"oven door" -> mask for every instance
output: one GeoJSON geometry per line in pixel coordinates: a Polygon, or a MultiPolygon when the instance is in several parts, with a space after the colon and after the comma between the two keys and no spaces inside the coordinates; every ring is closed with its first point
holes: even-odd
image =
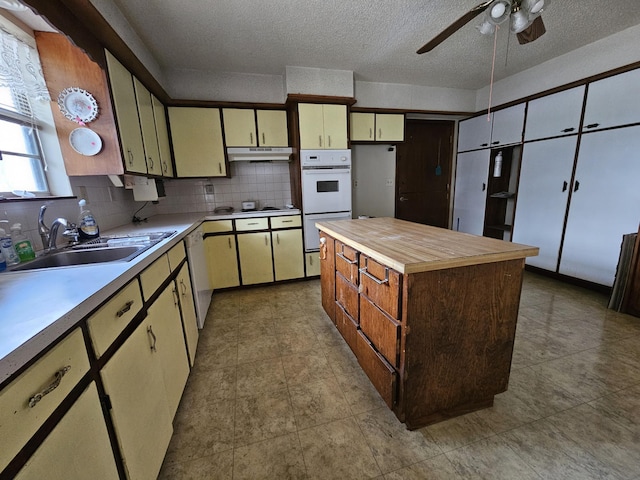
{"type": "Polygon", "coordinates": [[[315,226],[315,222],[340,220],[347,219],[351,219],[351,211],[347,212],[316,214],[307,214],[303,215],[303,226],[305,250],[306,252],[319,250],[319,231],[315,226]]]}
{"type": "Polygon", "coordinates": [[[349,167],[340,168],[338,167],[330,168],[302,169],[302,192],[303,208],[305,213],[345,212],[351,210],[351,171],[349,167]]]}

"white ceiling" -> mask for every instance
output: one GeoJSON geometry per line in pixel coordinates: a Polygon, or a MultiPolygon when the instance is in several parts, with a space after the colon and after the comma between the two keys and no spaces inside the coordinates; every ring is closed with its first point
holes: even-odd
{"type": "MultiPolygon", "coordinates": [[[[488,85],[490,78],[493,36],[483,36],[474,27],[480,23],[479,16],[430,53],[418,55],[414,51],[477,4],[481,0],[303,0],[231,0],[223,1],[201,0],[113,0],[164,71],[184,69],[208,72],[229,72],[282,75],[286,66],[312,67],[353,71],[355,80],[470,89],[478,89],[488,85]]],[[[520,45],[506,27],[500,29],[497,41],[498,47],[495,76],[498,80],[640,23],[640,8],[637,0],[554,0],[542,16],[548,32],[532,44],[520,45]]]]}

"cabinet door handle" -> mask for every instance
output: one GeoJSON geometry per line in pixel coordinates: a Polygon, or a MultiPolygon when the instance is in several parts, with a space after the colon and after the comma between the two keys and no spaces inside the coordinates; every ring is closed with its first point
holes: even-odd
{"type": "Polygon", "coordinates": [[[322,137],[323,136],[319,135],[319,146],[322,147],[322,137]]]}
{"type": "Polygon", "coordinates": [[[177,290],[177,288],[173,288],[172,291],[173,296],[174,300],[174,306],[178,306],[179,300],[179,296],[177,290]]]}
{"type": "Polygon", "coordinates": [[[311,256],[308,256],[309,264],[311,266],[313,266],[313,255],[309,255],[311,256]]]}
{"type": "Polygon", "coordinates": [[[126,302],[124,306],[119,310],[116,313],[116,317],[120,318],[121,317],[130,310],[135,301],[131,300],[127,302],[126,302]]]}
{"type": "Polygon", "coordinates": [[[578,191],[580,186],[580,182],[579,181],[575,181],[574,190],[574,192],[577,192],[578,191]]]}
{"type": "Polygon", "coordinates": [[[573,127],[569,127],[571,128],[566,128],[562,130],[561,131],[561,132],[566,133],[568,133],[573,131],[576,129],[573,127]]]}
{"type": "Polygon", "coordinates": [[[382,132],[381,128],[379,128],[378,135],[378,139],[382,139],[382,132]]]}
{"type": "Polygon", "coordinates": [[[500,141],[495,141],[491,142],[493,144],[491,145],[496,145],[500,143],[500,141]]]}
{"type": "Polygon", "coordinates": [[[220,161],[218,164],[219,168],[219,173],[222,174],[222,169],[220,161]]]}
{"type": "Polygon", "coordinates": [[[568,182],[567,181],[563,181],[562,193],[566,191],[568,186],[568,182]]]}
{"type": "Polygon", "coordinates": [[[155,352],[157,351],[156,348],[157,339],[152,329],[152,327],[150,324],[147,328],[147,332],[150,337],[152,338],[152,342],[150,346],[151,351],[155,352]]]}
{"type": "Polygon", "coordinates": [[[591,123],[593,124],[589,124],[584,127],[586,128],[595,128],[599,126],[601,124],[597,123],[591,123]]]}
{"type": "Polygon", "coordinates": [[[182,292],[182,296],[185,296],[187,291],[187,288],[185,282],[184,284],[184,279],[181,279],[180,281],[182,292]]]}
{"type": "Polygon", "coordinates": [[[164,173],[167,173],[168,171],[168,166],[166,161],[164,161],[163,164],[163,169],[164,173]]]}
{"type": "Polygon", "coordinates": [[[134,165],[133,164],[133,154],[130,148],[127,148],[127,154],[129,161],[130,166],[134,165]]]}
{"type": "Polygon", "coordinates": [[[280,243],[279,238],[279,234],[276,234],[276,239],[278,246],[280,243]]]}
{"type": "Polygon", "coordinates": [[[264,237],[265,241],[265,246],[268,246],[268,236],[266,233],[264,237]]]}
{"type": "Polygon", "coordinates": [[[372,128],[370,128],[369,131],[369,138],[372,139],[372,128]]]}
{"type": "Polygon", "coordinates": [[[263,146],[266,142],[265,137],[265,133],[263,131],[262,136],[262,140],[263,146]]]}
{"type": "Polygon", "coordinates": [[[228,237],[228,243],[229,249],[232,249],[231,238],[232,237],[228,237]]]}
{"type": "Polygon", "coordinates": [[[35,394],[30,398],[27,405],[31,408],[35,407],[38,402],[45,396],[57,388],[60,384],[63,376],[71,369],[71,365],[67,365],[59,370],[54,374],[54,381],[43,390],[35,394]]]}
{"type": "Polygon", "coordinates": [[[328,146],[331,147],[331,137],[329,134],[328,139],[328,146]]]}
{"type": "Polygon", "coordinates": [[[250,132],[250,144],[253,144],[253,134],[254,133],[250,132]]]}
{"type": "Polygon", "coordinates": [[[368,277],[372,280],[379,285],[386,284],[390,283],[389,282],[389,268],[385,266],[385,278],[383,279],[379,279],[374,276],[370,273],[368,271],[368,258],[365,258],[365,265],[363,268],[359,269],[360,273],[361,273],[368,277]]]}
{"type": "Polygon", "coordinates": [[[148,156],[149,169],[152,170],[154,167],[154,162],[152,158],[153,157],[148,156]]]}
{"type": "Polygon", "coordinates": [[[484,192],[486,189],[486,183],[482,183],[482,191],[484,192]]]}
{"type": "Polygon", "coordinates": [[[483,147],[487,147],[488,145],[488,143],[483,143],[479,146],[483,147]]]}

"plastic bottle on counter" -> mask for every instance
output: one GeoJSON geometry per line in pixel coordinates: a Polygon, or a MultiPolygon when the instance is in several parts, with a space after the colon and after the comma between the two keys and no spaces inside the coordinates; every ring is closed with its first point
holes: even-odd
{"type": "Polygon", "coordinates": [[[80,212],[77,226],[78,230],[78,235],[80,240],[88,240],[97,239],[99,236],[99,226],[93,214],[86,206],[86,200],[84,199],[79,200],[80,212]]]}
{"type": "Polygon", "coordinates": [[[31,242],[22,232],[21,223],[17,223],[11,226],[11,236],[15,250],[21,262],[23,262],[35,259],[35,252],[32,246],[31,242]]]}
{"type": "Polygon", "coordinates": [[[0,251],[0,272],[6,270],[7,266],[4,256],[1,250],[0,251]]]}
{"type": "Polygon", "coordinates": [[[14,247],[13,239],[6,233],[5,229],[0,228],[0,251],[2,254],[7,266],[15,265],[20,263],[20,259],[14,247]]]}

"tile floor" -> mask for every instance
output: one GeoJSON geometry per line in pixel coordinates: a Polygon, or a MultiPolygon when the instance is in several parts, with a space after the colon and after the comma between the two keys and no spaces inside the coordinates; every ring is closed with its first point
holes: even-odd
{"type": "Polygon", "coordinates": [[[358,363],[320,306],[319,280],[232,292],[216,293],[199,341],[197,358],[174,423],[175,431],[159,478],[166,479],[466,479],[640,479],[640,319],[606,310],[607,297],[527,272],[524,283],[509,390],[497,396],[493,407],[410,432],[390,412],[360,369],[358,363]]]}

